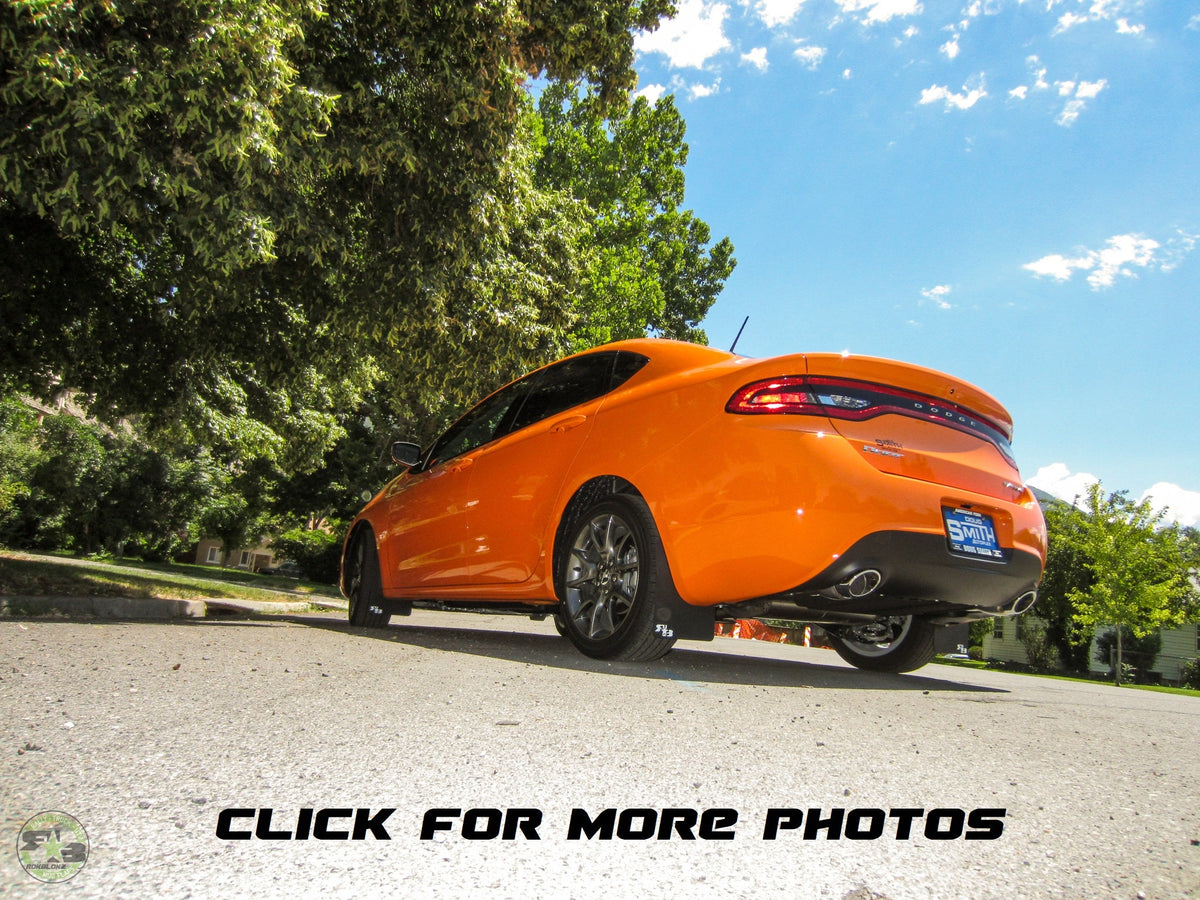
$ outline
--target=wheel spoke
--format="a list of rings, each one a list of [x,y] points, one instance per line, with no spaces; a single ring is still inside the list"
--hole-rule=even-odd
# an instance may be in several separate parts
[[[591,626],[589,630],[589,636],[594,638],[604,636],[615,630],[609,603],[596,603],[591,619]]]

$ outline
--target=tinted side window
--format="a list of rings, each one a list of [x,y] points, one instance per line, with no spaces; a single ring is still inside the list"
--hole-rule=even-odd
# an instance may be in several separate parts
[[[495,438],[499,434],[509,429],[500,427],[515,409],[519,408],[521,401],[529,392],[530,380],[524,379],[505,388],[483,401],[467,413],[436,441],[424,468],[429,468],[441,462],[471,451]]]
[[[543,371],[537,378],[537,382],[513,423],[512,430],[520,429],[600,396],[608,391],[617,353],[606,352],[570,359],[559,363]]]
[[[620,351],[614,370],[612,383],[609,390],[615,390],[635,375],[649,362],[649,358],[639,354],[628,351]]]
[[[606,351],[567,360],[550,367],[540,374],[527,399],[518,413],[509,430],[517,430],[597,398],[617,388],[640,370],[648,361],[647,357],[625,351]]]

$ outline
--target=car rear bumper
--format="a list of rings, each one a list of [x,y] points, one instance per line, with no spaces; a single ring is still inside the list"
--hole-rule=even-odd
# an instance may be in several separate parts
[[[951,621],[1012,614],[1015,602],[1024,598],[1017,612],[1029,606],[1041,576],[1042,566],[1039,555],[1017,548],[1006,561],[991,561],[952,554],[944,536],[900,531],[882,531],[860,539],[816,577],[767,599],[794,603],[809,609],[823,609],[834,613],[892,615],[909,614],[928,615]],[[851,596],[844,587],[856,574],[869,571],[879,572],[878,586],[861,596]]]

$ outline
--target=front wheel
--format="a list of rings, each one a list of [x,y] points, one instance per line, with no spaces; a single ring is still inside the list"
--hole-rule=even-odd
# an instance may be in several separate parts
[[[869,624],[828,629],[835,651],[847,662],[861,669],[881,672],[900,673],[912,671],[925,665],[933,658],[935,626],[923,619],[912,616],[893,616],[879,619]]]
[[[565,635],[584,655],[599,659],[646,661],[658,659],[670,650],[676,639],[661,634],[654,621],[656,587],[670,574],[659,570],[660,539],[649,508],[639,496],[615,494],[593,504],[569,531],[572,541],[559,583],[561,603],[555,624],[561,621]]]
[[[383,600],[381,576],[377,550],[374,537],[369,529],[363,528],[356,536],[346,556],[344,578],[345,592],[349,602],[348,617],[350,624],[361,627],[380,628],[387,626],[391,619]]]

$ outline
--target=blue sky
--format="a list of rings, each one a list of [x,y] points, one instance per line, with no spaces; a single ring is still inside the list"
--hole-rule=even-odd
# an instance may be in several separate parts
[[[688,125],[687,205],[735,244],[738,267],[704,324],[713,345],[728,347],[746,314],[751,317],[737,352],[760,357],[800,351],[843,351],[901,359],[954,373],[992,392],[1011,410],[1016,424],[1015,448],[1026,480],[1070,500],[1092,479],[1141,499],[1147,492],[1184,524],[1200,524],[1200,125],[1200,3],[1117,0],[1001,0],[949,3],[926,0],[677,0],[678,16],[636,41],[639,91],[652,99],[673,92]]]

